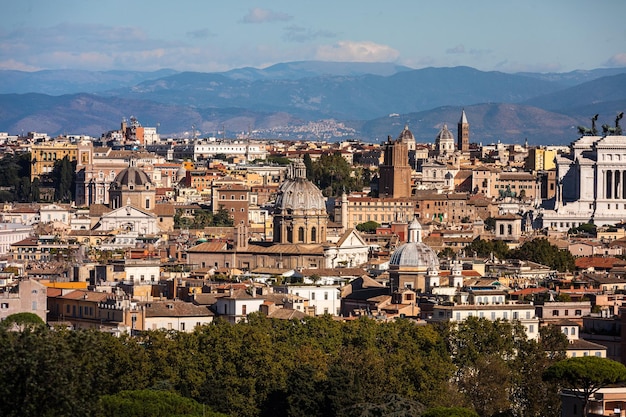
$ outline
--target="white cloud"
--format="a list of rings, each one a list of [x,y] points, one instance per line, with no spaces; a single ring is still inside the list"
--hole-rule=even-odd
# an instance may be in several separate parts
[[[340,41],[332,45],[323,45],[319,47],[316,52],[316,59],[320,60],[333,61],[362,62],[392,62],[398,59],[400,55],[398,51],[386,45],[377,44],[373,42],[366,41],[362,42],[348,41]]]
[[[293,19],[293,17],[287,14],[273,11],[269,9],[255,8],[249,10],[247,14],[242,18],[241,23],[262,23],[276,21],[288,21]]]
[[[611,67],[626,67],[626,53],[618,53],[609,58],[605,64],[606,66]]]

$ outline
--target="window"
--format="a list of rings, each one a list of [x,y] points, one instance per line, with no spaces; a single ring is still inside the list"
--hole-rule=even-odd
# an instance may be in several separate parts
[[[300,242],[304,242],[304,228],[302,227],[301,226],[298,230],[298,241]]]
[[[32,301],[31,308],[31,310],[37,310],[37,301]]]
[[[552,315],[555,316],[559,316],[559,310],[553,310],[553,311]]]
[[[9,304],[7,303],[1,303],[0,306],[1,309],[7,309],[9,308]],[[69,311],[69,305],[67,306],[68,308],[68,313]]]
[[[575,310],[575,314],[576,316],[580,316],[582,315],[582,311],[580,310]]]
[[[315,292],[314,292],[312,293],[311,294],[311,300],[315,300]]]
[[[324,300],[328,300],[328,292],[325,292],[324,295]]]
[[[597,357],[601,357],[601,352],[595,352],[595,356]]]
[[[568,316],[569,310],[564,310],[564,315],[567,316]]]
[[[180,329],[181,331],[185,331],[185,324],[183,321],[180,325]]]

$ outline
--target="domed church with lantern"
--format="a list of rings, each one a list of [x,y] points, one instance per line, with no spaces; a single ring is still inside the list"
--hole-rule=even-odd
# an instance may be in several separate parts
[[[290,178],[283,182],[278,191],[273,215],[274,233],[274,243],[295,243],[318,244],[326,242],[326,231],[328,219],[326,208],[326,200],[321,191],[310,181],[306,177],[306,168],[302,160],[298,160],[292,165]]]
[[[273,210],[273,242],[250,241],[246,225],[238,225],[234,243],[222,242],[204,242],[187,250],[189,262],[203,267],[236,268],[243,270],[253,270],[259,268],[302,269],[316,269],[335,268],[339,266],[355,267],[365,264],[368,258],[369,247],[355,229],[348,230],[334,242],[330,242],[327,237],[328,216],[326,208],[326,199],[315,185],[306,178],[306,167],[300,159],[292,163],[287,178],[279,188]]]
[[[437,255],[433,249],[421,240],[422,227],[416,217],[408,226],[408,242],[400,246],[392,253],[389,264],[389,273],[391,292],[406,288],[410,288],[417,292],[429,292],[434,288],[440,286],[439,269],[439,260]]]

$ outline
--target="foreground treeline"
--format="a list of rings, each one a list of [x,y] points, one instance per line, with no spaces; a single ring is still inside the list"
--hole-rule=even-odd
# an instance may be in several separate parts
[[[233,325],[221,321],[199,328],[194,333],[148,332],[140,338],[118,338],[95,331],[49,330],[43,327],[17,332],[0,329],[0,351],[2,355],[2,369],[0,373],[0,416],[129,416],[160,415],[145,409],[150,405],[155,409],[168,410],[167,415],[302,416],[372,416],[376,415],[421,416],[547,416],[558,415],[559,401],[556,387],[542,380],[542,371],[562,357],[566,341],[560,332],[549,329],[545,332],[543,345],[527,340],[521,326],[472,318],[456,328],[417,325],[407,320],[385,323],[362,319],[344,323],[326,317],[295,321],[270,320],[260,315],[252,315],[248,323]]]

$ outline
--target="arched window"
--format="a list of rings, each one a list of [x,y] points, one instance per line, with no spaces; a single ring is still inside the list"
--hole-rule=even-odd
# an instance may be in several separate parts
[[[302,227],[301,226],[298,230],[298,241],[300,242],[304,242],[304,236],[305,238],[304,232],[304,228]]]
[[[564,333],[567,337],[569,334],[569,330],[566,326],[563,330]]]
[[[312,227],[311,232],[311,240],[312,242],[316,242],[317,238],[316,233],[316,227]]]
[[[504,235],[504,226],[502,223],[499,228],[500,232],[500,235]]]
[[[289,243],[293,243],[293,230],[290,228],[288,228],[287,233],[287,240]]]
[[[508,235],[512,235],[512,225],[510,224],[508,225],[507,226]]]

